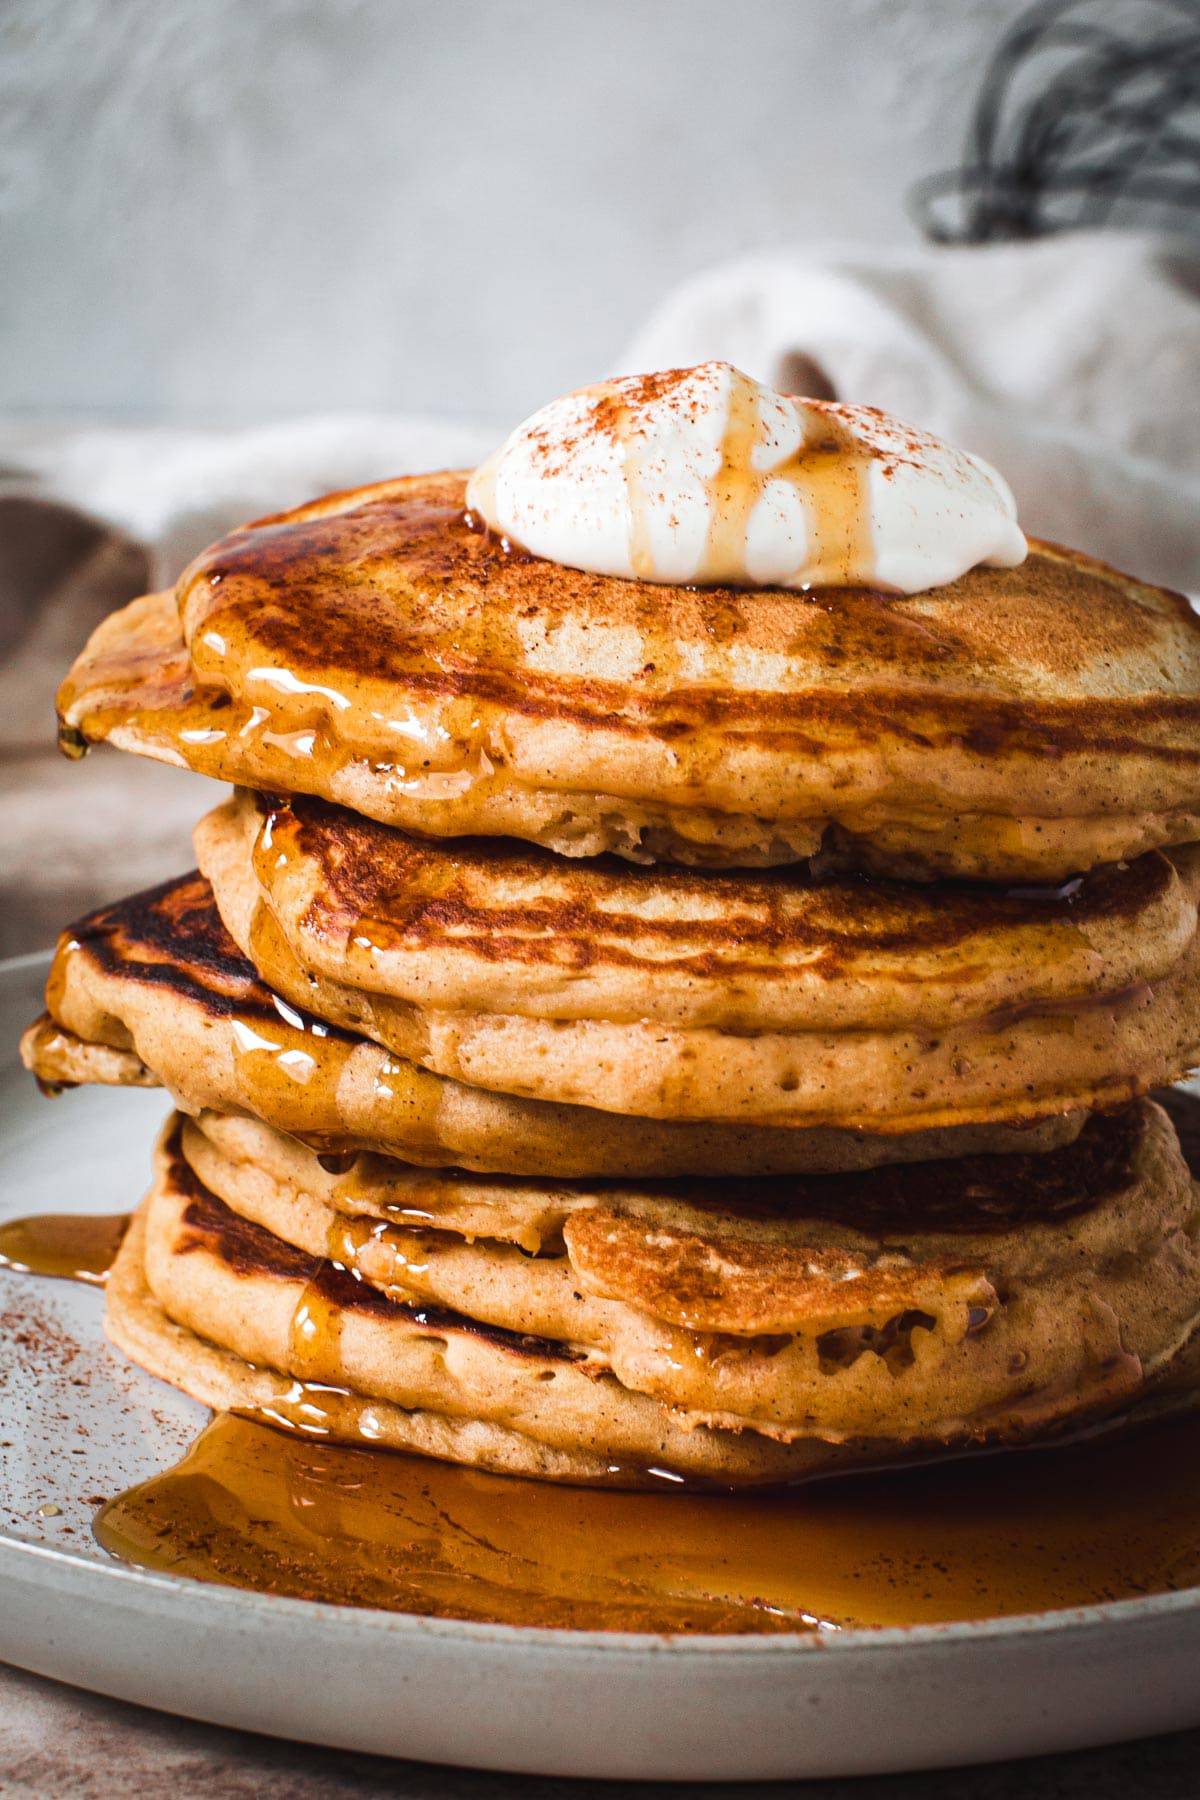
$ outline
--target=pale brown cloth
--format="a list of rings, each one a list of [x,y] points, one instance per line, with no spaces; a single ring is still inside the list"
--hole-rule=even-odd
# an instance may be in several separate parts
[[[656,369],[719,357],[782,389],[877,406],[992,461],[1012,487],[1025,531],[1085,550],[1149,581],[1192,592],[1200,588],[1200,437],[1195,420],[1200,364],[1200,248],[1183,238],[1105,230],[975,246],[808,245],[756,253],[689,278],[663,301],[626,349],[627,366]]]

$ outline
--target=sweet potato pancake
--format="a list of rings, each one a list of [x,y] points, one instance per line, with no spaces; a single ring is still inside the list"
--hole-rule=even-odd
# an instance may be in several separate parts
[[[1051,1155],[946,1164],[794,1183],[791,1209],[753,1208],[738,1193],[626,1192],[563,1205],[560,1238],[531,1258],[510,1245],[399,1226],[381,1214],[357,1231],[318,1199],[318,1163],[296,1197],[238,1158],[238,1125],[168,1123],[156,1154],[154,1186],[110,1288],[109,1330],[138,1361],[213,1403],[284,1411],[295,1428],[308,1405],[311,1429],[548,1475],[640,1485],[652,1470],[728,1484],[796,1479],[835,1466],[929,1454],[937,1448],[1020,1442],[1136,1405],[1180,1375],[1200,1314],[1200,1199],[1165,1113],[1143,1102],[1116,1119],[1093,1119],[1075,1144]]]
[[[275,992],[440,1074],[485,1089],[642,1116],[889,1131],[1041,1116],[1117,1101],[1179,1075],[1200,1044],[1197,914],[1200,852],[1149,853],[1132,864],[1099,870],[1056,893],[1008,895],[961,885],[908,886],[855,877],[819,880],[796,870],[734,876],[565,861],[551,854],[503,844],[423,843],[317,803],[258,803],[246,796],[200,822],[195,847],[228,930]]]
[[[429,835],[514,835],[576,857],[601,852],[714,866],[764,865],[825,853],[900,876],[1058,881],[1097,863],[1200,837],[1200,624],[1183,598],[1136,581],[1078,553],[1039,543],[1017,569],[974,569],[950,585],[907,597],[866,590],[679,589],[591,575],[514,552],[466,515],[463,474],[417,476],[331,497],[233,533],[199,557],[172,593],[140,599],[101,625],[63,685],[58,703],[68,746],[99,739],[249,786],[322,795],[376,819]]]

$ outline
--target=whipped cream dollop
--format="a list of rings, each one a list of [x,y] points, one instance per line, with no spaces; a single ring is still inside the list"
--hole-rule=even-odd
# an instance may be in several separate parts
[[[655,583],[803,588],[850,585],[913,593],[953,581],[977,565],[1015,567],[1028,553],[1012,493],[1000,475],[982,460],[872,408],[779,394],[723,361],[693,367],[618,378],[557,398],[518,427],[469,480],[468,509],[496,532],[538,557],[591,572]]]

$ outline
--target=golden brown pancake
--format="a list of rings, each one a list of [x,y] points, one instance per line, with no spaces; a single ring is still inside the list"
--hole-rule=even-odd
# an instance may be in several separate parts
[[[857,865],[904,876],[1057,881],[1097,864],[1200,837],[1200,624],[1182,597],[1137,582],[1077,553],[1038,543],[1019,569],[975,569],[951,585],[909,597],[858,590],[696,590],[611,580],[513,553],[465,517],[462,474],[419,476],[335,496],[233,533],[191,565],[175,594],[141,599],[100,626],[63,685],[58,701],[68,746],[102,740],[248,786],[318,794],[371,817],[427,835],[515,835],[563,853],[727,866],[791,862],[825,849]]]
[[[538,1255],[490,1238],[469,1240],[453,1227],[457,1176],[428,1178],[449,1193],[433,1203],[438,1229],[397,1218],[358,1181],[330,1176],[309,1152],[272,1142],[262,1128],[208,1116],[179,1130],[179,1150],[198,1180],[236,1213],[311,1256],[324,1257],[404,1303],[454,1308],[487,1325],[566,1344],[635,1392],[652,1394],[691,1422],[752,1429],[774,1437],[950,1439],[978,1430],[1018,1433],[1135,1394],[1191,1340],[1200,1312],[1200,1198],[1164,1111],[1144,1101],[1120,1116],[1091,1119],[1073,1146],[1040,1156],[975,1158],[844,1176],[571,1191],[535,1188],[526,1196],[539,1234]]]
[[[110,1279],[106,1323],[110,1336],[137,1361],[212,1405],[254,1410],[268,1421],[321,1435],[407,1448],[520,1473],[625,1486],[653,1485],[656,1472],[727,1485],[774,1483],[868,1455],[870,1449],[841,1451],[817,1444],[782,1445],[753,1432],[689,1429],[657,1401],[634,1394],[561,1344],[485,1327],[452,1310],[404,1305],[238,1218],[201,1185],[178,1154],[168,1129],[157,1150],[151,1192]],[[244,1373],[248,1363],[258,1378],[247,1392]]]
[[[490,1090],[633,1115],[891,1132],[1052,1115],[1083,1106],[1110,1105],[1182,1074],[1200,1050],[1199,850],[1158,853],[1081,878],[1059,896],[1006,895],[958,886],[917,889],[855,877],[824,881],[794,870],[736,877],[567,863],[549,854],[478,843],[429,846],[315,803],[257,805],[248,795],[202,820],[195,846],[228,930],[276,993],[445,1076]]]
[[[154,1088],[162,1085],[159,1077],[144,1064],[134,1050],[96,1041],[85,1041],[72,1032],[59,1027],[49,1014],[44,1014],[21,1035],[20,1048],[25,1064],[48,1097],[54,1097],[64,1089],[81,1085]]]
[[[88,915],[61,938],[47,985],[48,1018],[29,1029],[21,1047],[27,1066],[50,1086],[87,1079],[88,1045],[104,1050],[96,1080],[123,1079],[110,1053],[134,1053],[131,1076],[150,1069],[184,1109],[248,1113],[322,1148],[358,1147],[426,1166],[454,1165],[511,1174],[650,1177],[737,1172],[748,1175],[858,1167],[990,1150],[1045,1148],[1076,1134],[1083,1115],[1049,1118],[1030,1128],[990,1124],[927,1132],[909,1123],[896,1138],[838,1130],[805,1130],[644,1119],[496,1094],[437,1076],[357,1035],[321,1021],[267,989],[220,922],[207,881],[194,874]]]
[[[497,1472],[577,1484],[640,1487],[659,1485],[648,1472],[613,1470],[609,1456],[582,1444],[562,1451],[501,1423],[376,1400],[360,1403],[345,1390],[305,1385],[273,1367],[252,1364],[168,1316],[148,1283],[145,1264],[146,1221],[144,1208],[135,1215],[106,1286],[105,1328],[113,1343],[140,1366],[218,1412],[239,1412],[304,1436],[412,1452]],[[816,1454],[832,1461],[845,1453],[818,1448]]]

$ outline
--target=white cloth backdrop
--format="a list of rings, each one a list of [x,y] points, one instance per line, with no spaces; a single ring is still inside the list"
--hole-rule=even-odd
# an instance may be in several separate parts
[[[726,358],[778,386],[878,404],[993,460],[1013,485],[1026,529],[1092,550],[1145,576],[1191,590],[1200,588],[1200,431],[1200,256],[1176,241],[1099,234],[977,249],[878,251],[843,246],[754,257],[691,280],[669,296],[607,373]],[[0,421],[0,891],[0,949],[48,943],[65,915],[186,863],[188,828],[204,804],[205,788],[193,778],[101,753],[79,769],[52,757],[52,691],[71,656],[102,613],[148,586],[168,584],[190,556],[234,523],[327,491],[414,469],[473,461],[491,445],[495,432],[426,418],[337,417],[228,433],[115,426],[72,429]]]

